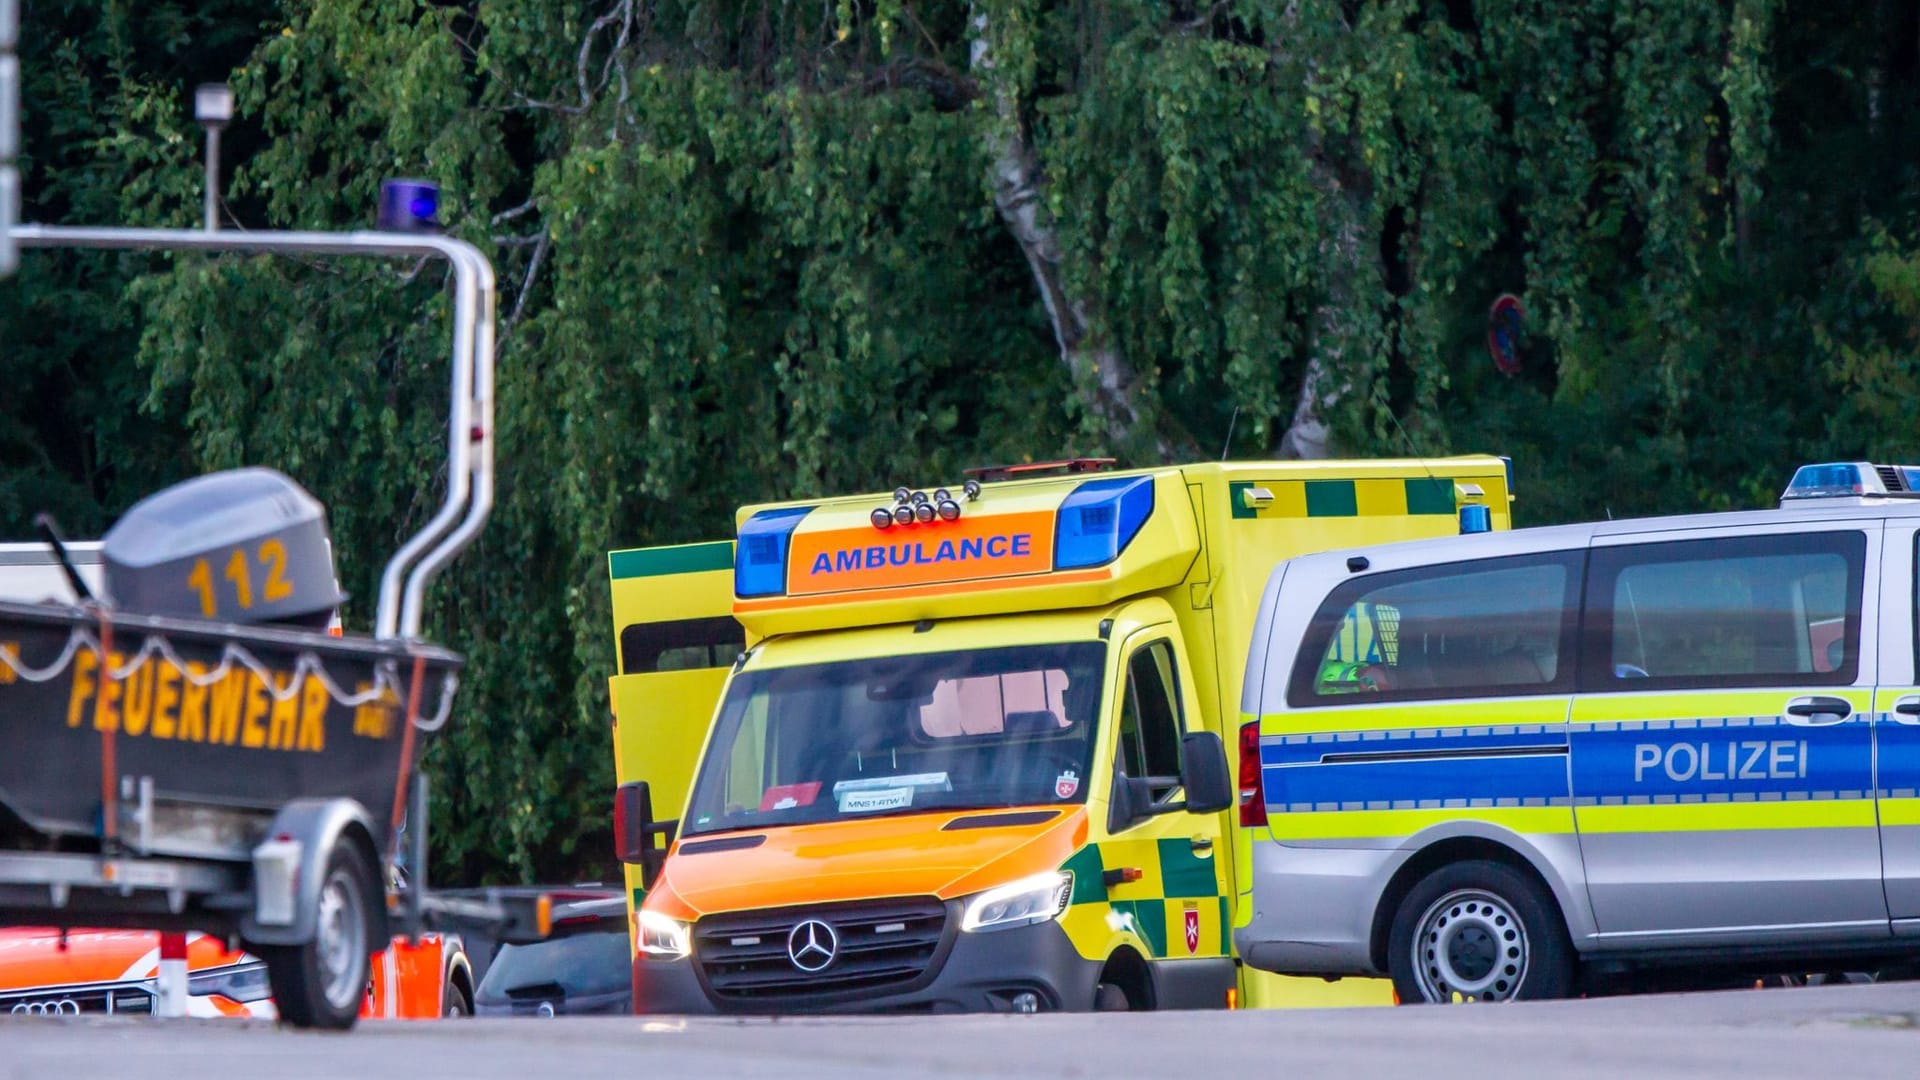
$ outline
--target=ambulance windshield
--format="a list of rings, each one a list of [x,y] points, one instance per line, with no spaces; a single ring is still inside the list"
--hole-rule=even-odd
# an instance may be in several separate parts
[[[876,658],[744,672],[733,680],[696,782],[685,834],[943,810],[1070,804],[1085,801],[1106,648],[1102,642],[1082,642]]]

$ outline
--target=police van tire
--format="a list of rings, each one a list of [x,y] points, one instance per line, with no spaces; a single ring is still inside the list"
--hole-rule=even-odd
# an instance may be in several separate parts
[[[330,854],[322,877],[314,939],[301,945],[256,947],[252,950],[267,963],[271,992],[281,1020],[296,1027],[343,1029],[351,1026],[361,1010],[370,976],[375,905],[381,894],[376,891],[374,874],[363,854],[351,844],[341,842]]]
[[[1489,860],[1471,860],[1442,866],[1418,882],[1405,896],[1395,912],[1389,935],[1388,965],[1398,1000],[1408,1004],[1551,999],[1570,996],[1574,981],[1574,955],[1561,914],[1550,894],[1528,875],[1507,864]]]

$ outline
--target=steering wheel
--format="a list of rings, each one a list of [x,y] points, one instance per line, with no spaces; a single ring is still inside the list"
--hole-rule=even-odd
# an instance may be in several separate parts
[[[1368,664],[1357,673],[1357,682],[1362,690],[1368,692],[1378,692],[1392,689],[1390,671],[1386,666],[1379,664]]]
[[[1626,663],[1616,663],[1614,667],[1614,677],[1618,679],[1637,678],[1649,678],[1651,673],[1637,665]]]

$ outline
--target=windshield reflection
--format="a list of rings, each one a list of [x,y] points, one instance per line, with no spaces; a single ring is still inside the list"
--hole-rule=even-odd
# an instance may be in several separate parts
[[[696,784],[686,834],[926,811],[1084,802],[1106,649],[1100,642],[1077,642],[878,658],[744,672],[733,679]]]

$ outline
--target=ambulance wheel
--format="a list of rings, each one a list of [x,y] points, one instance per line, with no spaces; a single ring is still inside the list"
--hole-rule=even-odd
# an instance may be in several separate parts
[[[1097,985],[1094,998],[1094,1012],[1118,1011],[1129,1011],[1131,1006],[1128,996],[1122,987],[1114,983],[1102,982]]]
[[[1573,952],[1562,917],[1549,893],[1526,874],[1504,863],[1473,859],[1441,867],[1417,883],[1397,907],[1389,936],[1388,965],[1398,999],[1404,1003],[1488,1002],[1564,998],[1572,992],[1574,971]]]
[[[360,1013],[370,975],[371,935],[377,896],[373,873],[362,853],[350,845],[341,843],[331,853],[323,873],[313,940],[296,946],[261,946],[252,950],[267,963],[270,987],[280,1018],[293,1026],[332,1029],[348,1029]]]

